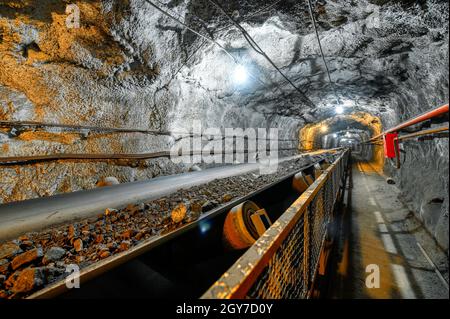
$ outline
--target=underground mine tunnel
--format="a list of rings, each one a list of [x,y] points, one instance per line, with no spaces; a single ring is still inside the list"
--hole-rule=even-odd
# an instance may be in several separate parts
[[[0,299],[80,298],[395,299],[448,299],[449,203],[448,193],[449,3],[443,0],[226,0],[80,0],[74,1],[0,0]]]

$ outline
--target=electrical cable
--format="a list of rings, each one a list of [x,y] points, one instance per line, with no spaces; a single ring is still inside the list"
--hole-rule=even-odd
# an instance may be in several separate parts
[[[46,122],[24,121],[8,121],[0,120],[0,127],[4,126],[11,127],[21,126],[32,127],[48,127],[63,128],[79,130],[84,130],[99,131],[119,133],[139,133],[157,135],[165,135],[170,136],[174,133],[167,131],[160,131],[154,130],[138,129],[107,127],[92,126],[78,125],[68,124],[50,123]]]
[[[94,161],[117,160],[145,160],[157,158],[171,158],[172,156],[181,157],[185,156],[206,155],[204,151],[191,151],[186,154],[180,153],[174,154],[170,151],[159,151],[161,152],[132,154],[108,154],[104,153],[94,154],[71,154],[69,153],[42,155],[22,156],[0,157],[0,166],[23,165],[32,164],[38,162],[42,162],[66,160],[85,160]],[[216,152],[210,151],[209,155],[213,156],[217,155],[246,154],[258,154],[258,151],[234,151],[232,152]],[[277,148],[276,151],[298,150],[298,148]]]
[[[445,127],[434,128],[420,131],[405,135],[403,135],[398,137],[397,140],[400,141],[413,138],[418,137],[429,135],[432,135],[450,130],[448,126],[443,126]]]
[[[238,63],[233,55],[226,50],[222,45],[215,40],[204,35],[188,26],[187,24],[171,14],[161,8],[150,0],[145,0],[145,1],[157,10],[163,14],[177,22],[182,25],[187,29],[202,38],[216,45],[217,46],[229,56],[234,62]]]
[[[0,125],[15,126],[33,126],[38,127],[43,126],[76,129],[97,130],[109,132],[122,133],[139,133],[171,136],[174,134],[186,134],[189,136],[196,136],[188,133],[177,133],[175,132],[137,129],[103,127],[75,125],[51,123],[42,123],[30,121],[0,121]],[[30,160],[50,160],[73,159],[88,159],[89,155],[94,159],[143,159],[147,158],[164,157],[168,155],[163,152],[140,154],[114,154],[110,155],[106,154],[96,154],[92,155],[80,154],[65,154],[53,155],[22,157],[19,158]],[[205,40],[194,52],[190,57],[188,57],[186,62],[208,41],[216,45],[222,50],[237,64],[239,64],[234,56],[219,43],[215,40],[206,36],[191,28],[185,23],[173,15],[165,11],[149,0],[144,0],[160,12],[182,25],[187,29]],[[273,66],[302,96],[306,100],[312,103],[304,94],[300,89],[295,86],[273,62],[246,31],[231,17],[224,11],[222,12],[236,25],[241,29],[246,40],[255,51],[265,57]],[[246,18],[250,18],[260,13],[273,7],[282,0],[275,2]],[[277,141],[298,141],[295,139],[280,139]],[[176,74],[179,72],[184,65],[179,68]],[[249,75],[255,78],[250,72]],[[260,79],[256,79],[264,84]],[[14,157],[17,159],[20,157]]]
[[[239,66],[239,63],[235,57],[219,43],[215,40],[204,35],[188,26],[188,25],[174,16],[164,10],[151,1],[149,0],[145,0],[146,2],[165,15],[170,18],[184,26],[186,29],[190,31],[204,39],[216,45],[230,57],[233,61],[235,63]],[[255,80],[258,81],[264,85],[266,85],[262,80],[252,74],[251,72],[247,71],[248,75]]]
[[[283,0],[278,0],[273,3],[249,15],[243,18],[241,21],[246,21],[272,8],[282,1]],[[204,40],[193,52],[185,61],[182,66],[178,69],[172,77],[172,79],[176,76],[192,57],[209,41],[205,38]],[[223,27],[216,30],[212,30],[211,33],[218,32],[225,30],[233,26],[235,24],[230,24],[228,25]],[[157,1],[162,4],[167,5],[167,4],[161,2],[161,1]],[[196,15],[192,15],[193,17],[198,18]]]
[[[27,121],[8,121],[0,120],[0,127],[19,127],[23,126],[28,127],[35,127],[37,128],[46,127],[63,128],[75,130],[81,130],[100,131],[114,133],[138,133],[156,135],[160,135],[167,136],[173,138],[178,135],[183,138],[192,137],[219,137],[223,139],[236,136],[226,135],[196,134],[188,132],[167,131],[163,131],[140,129],[119,128],[113,127],[86,126],[82,125],[63,124],[43,122]],[[286,142],[299,141],[296,139],[277,139],[277,141]],[[249,139],[247,136],[244,136],[244,139]],[[250,139],[251,140],[258,140],[257,136],[255,139]]]
[[[274,7],[283,0],[278,0],[274,2],[252,14],[249,14],[251,15],[245,17],[242,21],[248,20],[249,19],[266,11],[273,8]]]
[[[234,63],[239,64],[233,56],[222,46],[218,42],[203,35],[202,35],[197,31],[191,28],[185,23],[175,17],[169,13],[166,12],[155,4],[149,0],[144,0],[162,13],[167,16],[186,27],[190,31],[200,36],[210,42],[219,46],[223,50],[232,58]],[[314,106],[311,100],[308,99],[302,91],[297,88],[296,90],[300,92],[303,101],[307,104]],[[251,73],[252,72],[247,71],[249,76],[256,81],[260,82],[264,86],[268,86],[263,81]],[[281,91],[278,84],[275,85]],[[290,80],[286,78],[287,80],[293,84]],[[177,72],[182,69],[183,65]],[[277,4],[276,2],[271,5]],[[252,47],[254,46],[252,43]],[[200,49],[201,45],[200,47],[197,49]],[[275,64],[275,68],[277,68]]]
[[[315,106],[310,99],[306,97],[305,93],[294,84],[279,68],[261,48],[248,33],[248,32],[225,11],[223,7],[213,0],[207,0],[211,3],[217,7],[236,27],[243,33],[244,37],[250,45],[254,50],[265,58],[282,76],[297,92],[299,92],[303,100],[310,105]]]
[[[316,36],[318,43],[321,56],[326,69],[326,70],[330,84],[331,85],[335,95],[338,104],[340,104],[340,100],[337,94],[336,90],[335,85],[332,80],[331,77],[330,71],[327,63],[325,57],[321,43],[317,27],[316,22],[314,15],[313,8],[311,0],[307,0],[310,14],[313,26]]]

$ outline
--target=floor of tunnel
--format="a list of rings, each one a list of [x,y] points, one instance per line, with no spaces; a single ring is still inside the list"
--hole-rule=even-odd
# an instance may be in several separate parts
[[[396,186],[387,184],[384,176],[378,172],[368,163],[360,162],[353,165],[351,196],[347,211],[343,219],[342,236],[338,250],[334,276],[336,280],[331,291],[332,298],[381,299],[449,298],[448,283],[448,256],[436,246],[431,237],[405,205],[398,199],[400,192]],[[448,284],[441,279],[418,245],[422,245],[426,252],[437,266]],[[376,285],[376,273],[379,269],[379,286]]]

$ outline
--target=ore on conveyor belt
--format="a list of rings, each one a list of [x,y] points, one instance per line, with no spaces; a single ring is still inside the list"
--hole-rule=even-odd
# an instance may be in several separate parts
[[[122,209],[106,208],[104,212],[95,217],[79,220],[73,223],[60,225],[43,231],[27,233],[10,241],[0,244],[0,298],[23,298],[69,275],[66,271],[68,265],[75,264],[81,269],[121,252],[125,251],[147,239],[171,232],[182,226],[197,220],[201,215],[230,201],[244,196],[280,179],[306,165],[321,159],[326,155],[304,157],[281,163],[276,174],[260,175],[256,172],[222,179],[218,179],[203,185],[192,187],[152,201],[130,205]]]

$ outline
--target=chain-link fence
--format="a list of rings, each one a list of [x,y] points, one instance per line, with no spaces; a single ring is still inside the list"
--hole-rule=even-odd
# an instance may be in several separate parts
[[[325,241],[328,228],[343,179],[348,160],[348,152],[344,152],[296,201],[220,279],[204,294],[202,298],[238,298],[287,299],[307,298],[316,275],[323,246]]]

